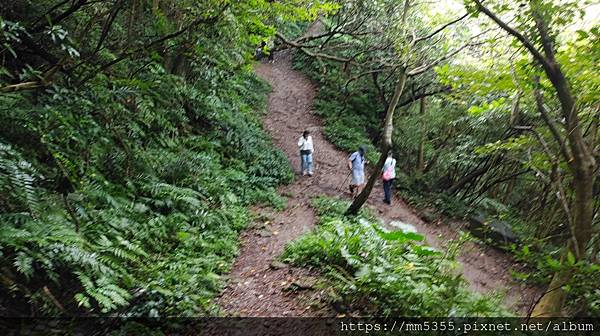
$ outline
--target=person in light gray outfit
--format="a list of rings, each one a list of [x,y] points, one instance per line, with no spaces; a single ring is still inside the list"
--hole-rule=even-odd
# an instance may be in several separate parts
[[[349,188],[353,198],[354,197],[359,194],[361,190],[364,185],[365,176],[364,169],[366,161],[365,157],[366,147],[361,145],[357,151],[351,154],[348,160],[348,166],[351,171],[352,179]]]

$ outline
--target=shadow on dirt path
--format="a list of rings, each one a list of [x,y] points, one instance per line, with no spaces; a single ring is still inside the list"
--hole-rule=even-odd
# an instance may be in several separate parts
[[[320,294],[311,285],[317,275],[307,270],[283,265],[274,261],[282,252],[285,244],[313,228],[316,217],[309,203],[312,198],[325,195],[349,198],[346,185],[342,186],[347,176],[346,158],[349,154],[338,150],[323,137],[321,121],[313,114],[312,104],[317,89],[306,76],[292,69],[291,51],[278,52],[275,64],[262,63],[257,66],[256,73],[274,87],[268,101],[268,112],[263,121],[264,127],[272,137],[274,144],[284,151],[294,168],[296,176],[294,183],[279,188],[279,194],[288,197],[287,207],[279,213],[266,209],[255,209],[264,220],[256,223],[242,234],[240,253],[233,266],[227,286],[217,301],[227,315],[240,316],[309,316],[336,315],[330,307],[313,307],[309,305]],[[467,242],[459,259],[463,266],[462,271],[472,290],[485,293],[495,290],[507,290],[506,304],[524,315],[539,290],[512,282],[508,270],[515,264],[508,255],[489,247]],[[391,206],[382,203],[383,192],[381,185],[377,183],[367,203],[388,226],[393,222],[409,223],[425,236],[429,245],[443,249],[448,240],[458,237],[458,232],[444,223],[430,224],[423,221],[400,199],[395,195]],[[310,130],[315,146],[313,162],[315,173],[313,177],[299,176],[299,155],[296,143],[304,129]]]

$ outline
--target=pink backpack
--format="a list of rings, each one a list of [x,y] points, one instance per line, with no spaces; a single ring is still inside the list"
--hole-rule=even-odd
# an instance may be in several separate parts
[[[388,181],[388,180],[392,179],[393,173],[393,169],[394,169],[392,165],[390,165],[383,173],[382,178],[384,181]]]

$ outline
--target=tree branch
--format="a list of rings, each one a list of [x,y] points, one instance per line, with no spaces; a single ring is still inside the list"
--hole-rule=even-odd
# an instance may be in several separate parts
[[[307,55],[312,57],[321,58],[338,62],[347,63],[357,65],[357,63],[351,59],[320,53],[312,52],[308,50],[304,45],[289,40],[284,36],[281,33],[277,32],[276,37],[280,39],[284,43],[298,49]]]
[[[436,90],[428,92],[424,91],[422,93],[412,96],[408,99],[398,104],[397,107],[402,107],[410,104],[422,98],[423,98],[436,95],[442,93],[447,93],[451,91],[451,87],[450,86],[446,86]]]
[[[495,22],[499,26],[511,35],[518,39],[531,53],[538,62],[545,66],[549,66],[547,61],[544,57],[528,38],[520,33],[503,21],[482,4],[481,0],[471,0],[475,3],[478,10],[483,13]]]
[[[71,0],[63,0],[52,7],[37,19],[33,22],[33,26],[34,25],[38,24],[41,20],[45,18],[57,9],[61,7],[70,1]]]
[[[373,69],[358,74],[354,76],[347,80],[344,86],[344,87],[347,92],[348,88],[348,85],[352,82],[361,78],[368,75],[382,72],[385,70],[383,69]]]
[[[105,22],[103,26],[102,33],[92,54],[96,54],[100,49],[110,30],[114,21],[117,16],[119,11],[123,8],[123,1],[119,0],[115,4],[112,9],[109,16]]]
[[[54,17],[49,20],[39,24],[32,29],[30,33],[39,33],[49,25],[51,24],[54,25],[60,22],[78,10],[87,3],[87,0],[79,0],[76,2],[74,2],[72,6],[64,12]]]
[[[425,36],[415,38],[412,43],[413,45],[425,40],[432,38],[434,36],[444,30],[448,27],[462,20],[467,17],[470,13],[467,13],[462,16],[458,18],[443,25],[431,33]]]
[[[534,19],[535,24],[540,36],[542,44],[543,49],[547,59],[553,62],[555,58],[552,41],[551,42],[550,35],[548,29],[547,23],[544,21],[539,12],[539,8],[532,8],[532,15]],[[530,1],[530,6],[539,6],[539,2]]]
[[[475,44],[469,43],[467,43],[459,48],[437,59],[430,63],[416,68],[408,72],[407,75],[409,77],[415,76],[423,73],[429,70],[441,62],[457,54],[464,49]]]
[[[87,76],[78,83],[78,86],[86,82],[92,78],[98,73],[105,70],[114,65],[130,57],[135,54],[144,50],[155,46],[167,40],[175,38],[192,28],[200,24],[209,24],[214,23],[220,18],[223,13],[230,5],[230,3],[227,3],[220,9],[218,14],[208,18],[198,18],[180,30],[162,37],[153,41],[146,45],[129,52],[123,54],[114,60],[102,65]]]
[[[566,161],[569,163],[572,161],[572,155],[567,149],[565,141],[561,135],[555,123],[551,119],[543,103],[543,98],[542,94],[539,89],[540,84],[540,80],[538,76],[534,76],[534,88],[533,92],[536,103],[536,106],[542,118],[549,128],[556,142],[559,144],[561,153]]]
[[[11,92],[25,90],[39,88],[45,86],[39,81],[28,81],[30,82],[26,82],[9,85],[2,87],[0,87],[0,92]]]

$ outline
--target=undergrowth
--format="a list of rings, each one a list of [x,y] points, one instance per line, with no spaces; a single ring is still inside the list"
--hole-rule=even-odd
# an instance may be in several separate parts
[[[205,80],[193,85],[165,72],[159,64],[152,64],[140,75],[145,81],[131,80],[110,81],[99,76],[91,86],[75,91],[62,88],[33,100],[20,99],[18,95],[3,95],[2,102],[19,101],[19,108],[0,111],[2,120],[26,120],[1,129],[0,140],[0,262],[2,283],[0,308],[3,316],[109,313],[137,316],[196,316],[214,312],[213,296],[221,290],[221,275],[227,272],[237,251],[238,232],[251,220],[246,206],[259,202],[279,206],[284,202],[274,192],[277,185],[291,181],[293,177],[288,161],[282,152],[274,148],[260,126],[259,115],[265,108],[268,85],[249,73],[204,73]],[[211,83],[218,83],[218,90],[206,90]]]
[[[287,245],[281,259],[296,265],[316,268],[324,274],[335,290],[334,300],[339,300],[345,305],[364,314],[376,316],[506,316],[510,313],[500,306],[501,296],[483,296],[470,292],[458,270],[454,257],[462,244],[458,242],[451,245],[448,251],[444,254],[421,243],[424,238],[415,232],[389,231],[381,227],[376,218],[364,211],[355,218],[343,217],[347,205],[343,201],[320,197],[313,202],[319,216],[319,222],[316,230]]]

